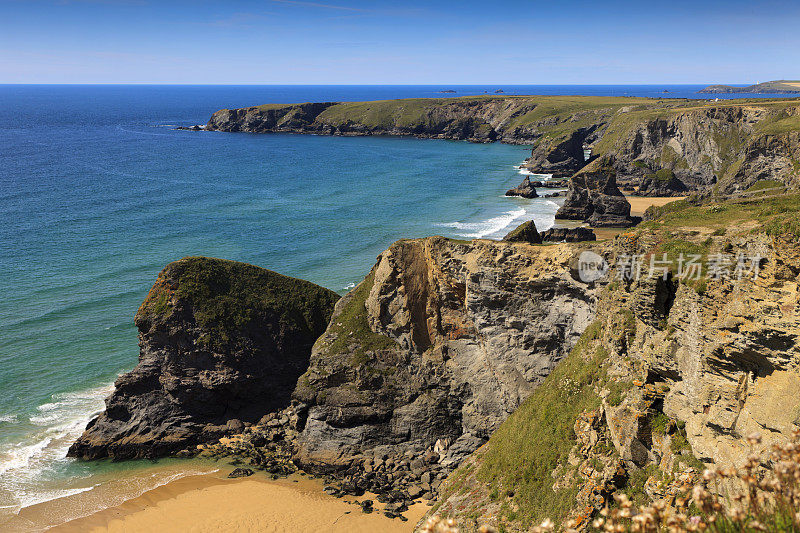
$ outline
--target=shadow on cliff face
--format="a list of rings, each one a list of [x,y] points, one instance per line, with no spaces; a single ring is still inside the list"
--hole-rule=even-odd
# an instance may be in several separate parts
[[[170,264],[162,271],[136,316],[140,349],[139,364],[130,372],[119,377],[113,395],[106,400],[106,411],[90,423],[83,435],[69,450],[69,455],[89,459],[105,457],[120,459],[169,455],[243,429],[244,422],[255,423],[263,416],[288,406],[297,379],[307,368],[312,345],[326,327],[338,295],[324,288],[250,265],[210,258],[187,258]]]

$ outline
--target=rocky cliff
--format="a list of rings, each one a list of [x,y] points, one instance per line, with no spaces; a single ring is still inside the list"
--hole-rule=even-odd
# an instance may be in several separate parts
[[[488,142],[499,141],[517,144],[537,143],[549,147],[540,164],[566,175],[584,165],[583,145],[587,139],[595,140],[605,123],[611,119],[616,111],[626,105],[640,105],[659,108],[675,105],[677,101],[633,98],[549,96],[534,97],[502,96],[410,99],[365,102],[314,103],[280,105],[273,104],[236,109],[225,109],[215,112],[203,129],[208,131],[245,132],[263,133],[274,132],[311,133],[337,135],[410,135],[422,137]]]
[[[679,203],[656,212],[652,220],[595,250],[612,265],[629,264],[637,256],[645,262],[641,277],[634,274],[617,279],[618,269],[600,283],[596,316],[571,352],[520,407],[493,435],[488,443],[459,467],[441,488],[442,498],[431,514],[455,517],[463,531],[473,531],[485,523],[509,531],[524,531],[549,516],[558,526],[586,529],[590,518],[622,492],[637,504],[664,498],[668,505],[678,486],[697,481],[704,468],[740,466],[749,454],[786,440],[800,423],[800,287],[800,227],[797,223],[800,195],[738,201],[733,205]],[[688,272],[679,257],[697,256],[703,272]],[[764,439],[755,451],[745,437],[757,430]],[[649,256],[656,261],[656,276],[648,276]]]
[[[338,303],[327,331],[314,346],[308,371],[300,379],[294,396],[308,407],[307,422],[298,442],[297,462],[311,469],[341,469],[364,456],[382,455],[387,449],[423,453],[439,441],[442,462],[456,462],[482,444],[499,424],[523,402],[567,352],[589,322],[594,310],[594,289],[572,278],[569,268],[576,249],[570,246],[538,247],[525,244],[484,241],[457,242],[437,237],[420,240],[400,241],[381,254],[368,278]]]
[[[326,327],[338,295],[324,288],[247,264],[200,257],[190,257],[171,263],[164,268],[135,317],[139,333],[140,356],[136,368],[118,378],[113,394],[106,400],[106,410],[89,424],[85,432],[69,451],[70,456],[88,459],[107,457],[122,459],[170,455],[242,430],[245,424],[259,420],[263,415],[287,407],[298,377],[307,369],[312,344]]]
[[[487,96],[476,97],[416,99],[369,102],[268,105],[215,112],[205,127],[207,131],[284,132],[341,135],[401,135],[486,142],[498,141],[532,145],[531,155],[522,166],[533,172],[563,177],[572,176],[598,155],[615,157],[618,184],[646,195],[684,195],[688,190],[729,194],[747,189],[764,176],[794,188],[800,181],[800,103],[795,99],[726,101],[566,96]]]

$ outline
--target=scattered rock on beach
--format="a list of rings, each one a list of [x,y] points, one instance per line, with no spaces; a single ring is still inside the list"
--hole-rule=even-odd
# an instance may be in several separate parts
[[[235,468],[228,476],[228,478],[235,478],[248,477],[254,474],[253,470],[246,468]]]

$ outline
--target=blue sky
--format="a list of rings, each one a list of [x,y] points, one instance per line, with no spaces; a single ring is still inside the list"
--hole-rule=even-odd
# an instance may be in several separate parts
[[[468,1],[254,0],[0,0],[0,83],[46,83],[415,84],[587,84],[752,82],[783,78],[800,79],[800,2],[670,0],[660,1]]]

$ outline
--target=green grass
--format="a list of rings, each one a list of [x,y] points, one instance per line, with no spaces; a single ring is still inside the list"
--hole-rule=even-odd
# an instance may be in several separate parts
[[[775,180],[760,180],[747,189],[747,192],[753,192],[762,190],[766,189],[770,189],[785,186],[782,182]]]
[[[663,182],[669,182],[673,180],[675,176],[672,170],[668,169],[659,169],[655,174],[656,179]]]
[[[571,449],[577,443],[573,428],[574,422],[582,412],[598,408],[601,402],[595,388],[606,383],[607,377],[603,364],[608,354],[604,350],[592,349],[594,341],[604,335],[603,323],[595,322],[587,328],[572,351],[531,395],[490,438],[477,477],[491,485],[492,489],[502,493],[513,487],[515,501],[519,508],[517,515],[527,525],[548,517],[559,522],[573,506],[577,485],[554,492],[552,472],[559,465],[571,469],[566,460]]]
[[[639,227],[646,229],[674,230],[680,228],[708,228],[713,231],[739,227],[748,222],[756,223],[756,229],[774,235],[783,233],[800,235],[800,194],[792,193],[772,197],[735,200],[729,200],[722,203],[709,202],[695,205],[688,200],[672,202],[660,207],[647,209],[653,219],[642,223]]]
[[[370,359],[367,351],[396,348],[398,344],[391,338],[374,332],[369,327],[365,302],[374,283],[374,274],[370,273],[365,280],[354,289],[349,296],[350,300],[330,324],[328,332],[334,336],[334,340],[326,346],[325,351],[330,354],[341,353],[350,353],[350,362],[358,367],[368,364]]]
[[[224,349],[232,347],[246,338],[248,329],[254,320],[276,319],[281,326],[295,328],[317,337],[324,331],[339,296],[334,292],[306,281],[285,276],[253,265],[220,259],[201,257],[188,257],[169,264],[162,272],[137,313],[137,320],[154,322],[166,320],[174,313],[173,302],[176,298],[187,303],[197,324],[203,331],[202,341],[214,348]]]

